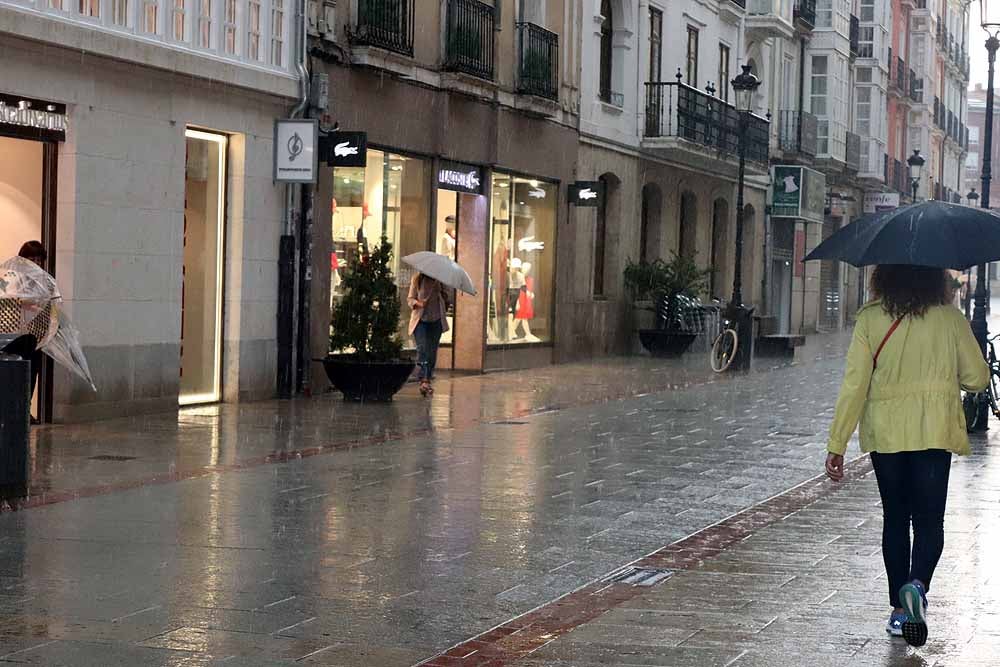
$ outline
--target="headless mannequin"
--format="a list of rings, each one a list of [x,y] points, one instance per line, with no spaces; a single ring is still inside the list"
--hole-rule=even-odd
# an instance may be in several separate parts
[[[521,271],[523,276],[526,289],[521,302],[525,304],[530,313],[518,312],[516,316],[516,322],[514,326],[514,337],[517,338],[519,331],[523,330],[524,334],[522,339],[526,342],[538,342],[540,339],[533,335],[530,328],[530,320],[533,315],[533,302],[535,295],[532,290],[533,286],[533,278],[528,278],[532,267],[531,263],[526,262],[522,264]]]
[[[515,316],[520,295],[520,290],[525,284],[525,277],[522,262],[519,258],[512,258],[510,262],[508,289],[508,325],[507,329],[509,339],[513,339],[516,337],[515,324]]]

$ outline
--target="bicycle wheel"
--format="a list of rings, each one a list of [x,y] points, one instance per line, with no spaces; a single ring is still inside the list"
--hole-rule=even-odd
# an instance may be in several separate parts
[[[738,339],[735,331],[731,329],[727,329],[720,333],[712,347],[712,351],[710,360],[713,371],[717,373],[723,372],[729,368],[735,357],[738,346]]]

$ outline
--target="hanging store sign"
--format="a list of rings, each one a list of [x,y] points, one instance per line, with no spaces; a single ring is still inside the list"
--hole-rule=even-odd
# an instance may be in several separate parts
[[[65,105],[0,93],[0,125],[12,126],[26,129],[28,134],[35,131],[40,139],[47,139],[64,140],[68,125]]]
[[[578,181],[568,185],[568,195],[570,204],[582,207],[598,207],[604,199],[604,189],[602,181]]]
[[[367,167],[367,134],[363,132],[332,132],[321,138],[320,145],[323,158],[327,165],[334,167]]]
[[[273,155],[274,153],[274,181],[281,183],[316,183],[318,170],[318,121],[314,119],[288,119],[275,121]]]
[[[863,213],[875,213],[880,211],[896,209],[900,203],[900,197],[899,193],[889,192],[866,192],[864,196],[863,205]]]
[[[442,160],[439,164],[437,179],[437,186],[441,189],[472,194],[482,194],[482,187],[483,177],[481,168],[472,165]]]
[[[772,217],[801,219],[805,221],[822,223],[824,219],[826,192],[826,183],[824,174],[805,167],[788,165],[777,165],[772,168]]]

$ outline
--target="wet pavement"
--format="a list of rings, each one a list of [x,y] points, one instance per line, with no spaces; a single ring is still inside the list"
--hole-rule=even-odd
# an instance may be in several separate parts
[[[348,405],[328,397],[314,400],[223,406],[164,416],[38,429],[33,436],[33,494],[23,511],[0,514],[0,662],[46,665],[413,665],[581,588],[623,566],[811,479],[820,468],[847,336],[814,337],[795,365],[769,364],[749,376],[717,378],[705,371],[703,355],[678,363],[618,360],[443,381],[433,402],[422,402],[410,387],[390,406]],[[727,564],[712,575],[686,556],[685,569],[646,593],[661,596],[693,575],[689,599],[677,609],[704,607],[715,614],[659,614],[684,618],[675,629],[646,624],[656,647],[712,650],[707,662],[684,663],[650,655],[634,664],[711,664],[726,657],[749,659],[756,631],[728,638],[725,600],[767,603],[751,615],[783,614],[794,608],[788,570],[797,565],[827,583],[837,572],[810,558],[823,531],[805,521],[811,506],[778,523],[742,522],[760,530],[713,562]],[[842,503],[830,564],[849,558],[852,544],[869,568],[863,579],[836,581],[837,590],[858,591],[848,640],[790,618],[801,642],[847,646],[864,636],[881,642],[881,590],[870,581],[879,573],[871,482],[861,480],[828,499]],[[613,642],[586,657],[581,633],[601,623],[593,618],[527,658],[538,664],[618,664]],[[988,456],[965,461],[974,491],[964,505],[982,519],[997,500]],[[782,527],[796,530],[758,548],[761,555],[741,560],[737,549]],[[977,553],[987,535],[970,526],[965,549]],[[962,511],[962,495],[956,495],[951,512]],[[618,637],[614,628],[592,632]],[[805,615],[811,598],[800,594]]]

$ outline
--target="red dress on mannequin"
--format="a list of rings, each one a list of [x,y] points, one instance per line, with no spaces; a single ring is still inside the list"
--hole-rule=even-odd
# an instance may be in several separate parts
[[[533,297],[528,295],[534,293],[533,286],[533,277],[529,276],[525,278],[525,288],[521,290],[518,300],[517,309],[515,319],[524,320],[528,320],[533,319],[534,315],[533,302]]]

